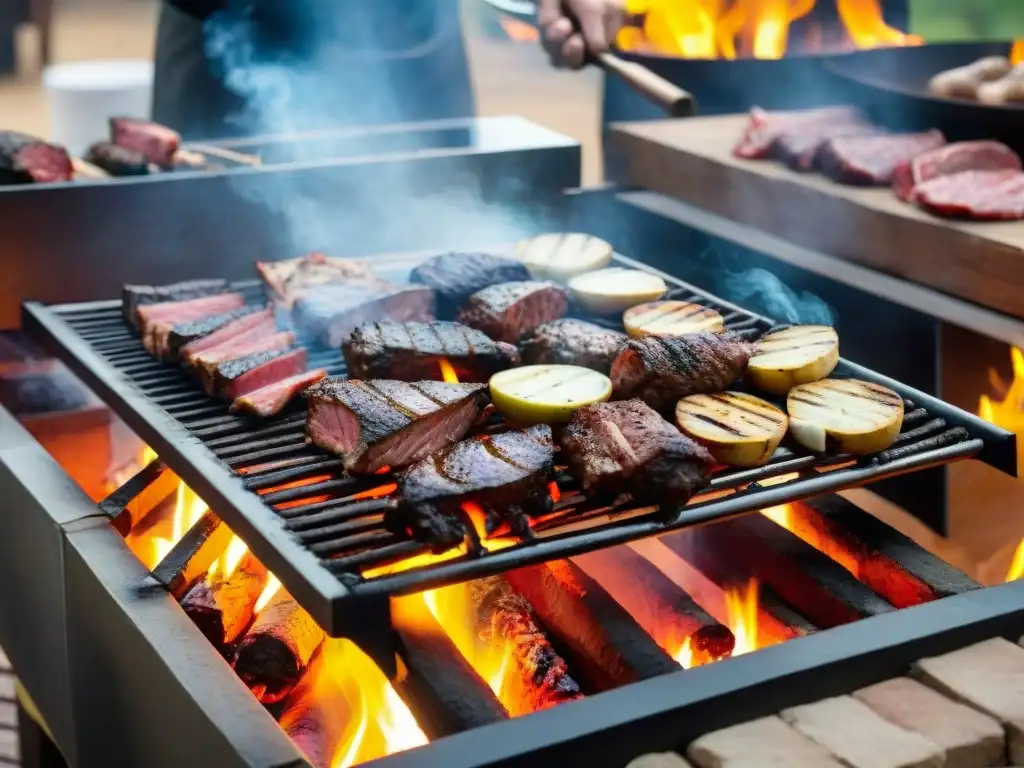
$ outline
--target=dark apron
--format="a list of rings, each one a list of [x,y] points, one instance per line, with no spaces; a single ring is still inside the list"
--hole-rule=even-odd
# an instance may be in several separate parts
[[[158,30],[152,118],[181,132],[186,138],[195,139],[250,135],[258,133],[422,121],[473,116],[475,107],[459,16],[458,0],[320,0],[314,13],[331,14],[308,25],[317,31],[297,45],[304,50],[264,51],[264,59],[294,61],[294,75],[287,71],[293,109],[288,110],[288,125],[276,126],[277,120],[261,119],[224,70],[221,62],[206,57],[204,24],[165,3],[162,8]]]

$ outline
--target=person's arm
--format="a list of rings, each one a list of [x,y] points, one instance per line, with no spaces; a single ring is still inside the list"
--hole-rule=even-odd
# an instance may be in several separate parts
[[[626,0],[540,0],[538,7],[538,21],[541,31],[541,40],[554,65],[578,69],[584,65],[587,54],[598,54],[607,51],[624,23],[626,14]]]

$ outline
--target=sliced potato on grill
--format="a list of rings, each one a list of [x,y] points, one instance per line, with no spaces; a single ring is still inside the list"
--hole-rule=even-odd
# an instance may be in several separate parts
[[[490,391],[493,404],[506,420],[518,426],[526,426],[541,423],[563,423],[569,421],[577,409],[583,406],[608,400],[612,392],[611,380],[607,376],[591,369],[569,365],[532,365],[510,369],[494,375],[490,380]]]
[[[612,261],[613,247],[605,241],[591,235],[576,233],[558,233],[544,235],[519,242],[516,248],[516,258],[523,263],[536,279],[544,279],[564,283],[579,274],[604,268]]]
[[[598,314],[615,314],[641,303],[654,301],[662,296],[667,290],[667,286],[662,278],[657,275],[640,270],[616,267],[612,267],[576,276],[568,282],[568,287],[572,298],[585,309]]]
[[[748,376],[755,385],[771,393],[784,394],[795,386],[824,379],[835,369],[839,359],[839,344],[836,332],[833,327],[818,325],[798,325],[776,332],[767,334],[757,341],[748,365]]]
[[[719,463],[739,467],[753,467],[762,465],[770,459],[787,431],[788,419],[782,410],[760,398],[740,392],[725,392],[708,395],[702,394],[682,398],[677,404],[675,414],[676,423],[680,430],[707,448]]]
[[[694,303],[670,300],[644,303],[630,308],[623,314],[623,323],[628,334],[635,338],[649,335],[665,337],[704,332],[717,332],[724,329],[724,321],[721,315],[714,310]]]
[[[826,450],[857,455],[865,455],[883,450],[891,445],[901,430],[904,411],[903,400],[899,394],[881,385],[854,379],[827,379],[794,387],[789,393],[787,401],[790,422],[789,429],[795,440],[812,451],[822,453]]]

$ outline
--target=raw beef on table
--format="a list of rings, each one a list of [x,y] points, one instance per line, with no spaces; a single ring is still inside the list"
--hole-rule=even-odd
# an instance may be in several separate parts
[[[916,186],[915,200],[924,208],[930,212],[947,217],[959,217],[980,220],[1024,220],[1024,173],[1014,170],[996,171],[967,171],[951,175],[941,176]]]
[[[890,184],[897,168],[923,153],[941,147],[946,143],[943,135],[938,129],[920,133],[887,135],[847,136],[830,139],[819,149],[817,163],[821,171],[837,182],[869,186]]]
[[[758,107],[751,108],[750,121],[742,137],[732,151],[735,156],[748,159],[763,159],[771,156],[777,142],[784,134],[819,125],[832,125],[864,122],[857,111],[853,107],[841,106],[797,111],[777,112],[769,112]]]
[[[893,189],[902,200],[910,201],[914,199],[918,185],[943,176],[969,171],[994,171],[1007,170],[1020,171],[1022,166],[1020,157],[1011,149],[1002,143],[994,141],[971,141],[954,143],[920,154],[898,166],[893,173]]]

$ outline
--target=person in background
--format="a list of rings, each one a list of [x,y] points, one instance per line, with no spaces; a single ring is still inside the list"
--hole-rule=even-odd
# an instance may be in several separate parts
[[[252,33],[249,40],[227,41],[227,45],[251,45],[252,61],[291,65],[315,85],[316,105],[308,110],[313,121],[305,129],[393,123],[465,117],[475,114],[475,103],[459,17],[459,0],[164,0],[158,25],[152,119],[176,129],[189,139],[208,139],[242,135],[258,130],[238,118],[245,113],[246,99],[229,86],[223,57],[213,53],[210,42],[217,29],[241,20]],[[538,6],[543,45],[556,67],[580,68],[588,52],[597,53],[608,48],[625,17],[625,0],[541,0]]]

